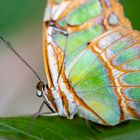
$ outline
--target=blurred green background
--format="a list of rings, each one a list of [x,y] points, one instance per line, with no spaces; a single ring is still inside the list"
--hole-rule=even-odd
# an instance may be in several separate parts
[[[0,0],[0,34],[8,39],[13,45],[16,49],[27,61],[37,72],[41,77],[42,80],[45,81],[45,74],[43,65],[42,50],[41,46],[42,32],[42,23],[43,15],[46,3],[46,0]],[[0,48],[0,101],[1,105],[0,108],[0,115],[9,115],[28,113],[35,113],[37,110],[42,99],[38,99],[35,94],[35,86],[38,81],[30,70],[13,54],[6,48],[5,49],[4,44]],[[132,24],[135,29],[140,29],[140,21],[139,14],[140,0],[120,0],[124,7],[125,15],[131,20]]]
[[[4,34],[9,34],[11,31],[13,35],[13,32],[20,30],[24,26],[34,26],[34,22],[41,22],[42,20],[44,10],[45,6],[45,0],[11,0],[0,0],[0,33],[6,35]]]

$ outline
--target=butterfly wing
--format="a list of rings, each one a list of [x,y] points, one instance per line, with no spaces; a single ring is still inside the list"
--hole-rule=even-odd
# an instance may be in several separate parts
[[[70,0],[58,0],[60,1],[49,0],[44,20],[44,58],[44,62],[46,70],[49,87],[53,87],[54,84],[59,84],[64,93],[65,94],[72,95],[76,103],[78,113],[85,118],[95,122],[107,125],[114,125],[129,119],[136,119],[140,117],[140,109],[139,101],[140,103],[139,88],[140,88],[139,77],[140,66],[138,62],[140,61],[139,38],[139,33],[132,30],[129,22],[123,15],[122,6],[115,0],[105,1],[107,0],[83,0],[79,2],[79,0],[72,1]],[[54,20],[55,26],[51,27],[56,31],[50,35],[49,40],[47,35],[49,28],[47,23]],[[67,32],[67,36],[64,32]]]
[[[140,67],[138,62],[140,62],[140,46],[139,41],[140,37],[139,33],[131,30],[122,28],[117,31],[112,30],[112,33],[109,32],[109,34],[105,33],[103,38],[99,38],[90,43],[89,47],[84,54],[79,60],[72,68],[69,75],[70,80],[78,96],[93,110],[109,125],[113,125],[117,124],[122,121],[130,119],[140,119]],[[106,47],[104,42],[110,38],[116,35],[120,35],[120,38],[116,37],[116,39],[110,42]],[[80,113],[82,113],[82,116],[86,116],[84,110],[80,106]],[[127,33],[125,35],[121,35],[122,30]]]

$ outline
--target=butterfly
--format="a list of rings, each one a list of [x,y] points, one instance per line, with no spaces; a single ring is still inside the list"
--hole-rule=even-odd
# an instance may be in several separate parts
[[[135,119],[140,119],[140,33],[132,29],[131,24],[128,19],[123,16],[123,9],[120,3],[116,0],[61,0],[48,0],[47,6],[45,10],[43,25],[43,48],[44,64],[48,83],[44,84],[41,80],[37,85],[37,95],[44,98],[44,101],[52,112],[50,115],[55,115],[64,116],[69,119],[73,119],[76,114],[90,121],[104,125],[109,125],[114,126],[126,120]]]

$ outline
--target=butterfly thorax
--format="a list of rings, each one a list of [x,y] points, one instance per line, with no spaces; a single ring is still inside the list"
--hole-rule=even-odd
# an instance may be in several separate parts
[[[37,85],[37,96],[39,97],[43,97],[47,105],[52,113],[57,113],[61,116],[64,116],[68,118],[68,119],[72,119],[75,114],[77,113],[76,110],[75,104],[73,99],[72,96],[66,95],[63,93],[63,91],[57,86],[50,89],[49,88],[47,84],[45,85],[41,80]]]

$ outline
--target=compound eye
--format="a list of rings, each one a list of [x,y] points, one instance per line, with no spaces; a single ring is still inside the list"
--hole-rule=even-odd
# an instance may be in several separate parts
[[[43,95],[42,91],[38,90],[37,90],[36,94],[38,97],[42,97]]]

